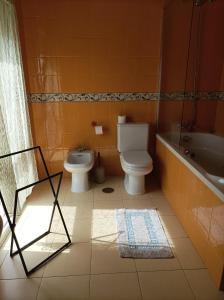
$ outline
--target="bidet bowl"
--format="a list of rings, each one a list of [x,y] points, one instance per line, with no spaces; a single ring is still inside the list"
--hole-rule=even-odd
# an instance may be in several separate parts
[[[72,178],[71,191],[74,192],[83,192],[88,190],[89,188],[88,171],[93,167],[94,161],[94,152],[91,150],[80,151],[74,150],[70,150],[67,156],[67,157],[64,162],[64,167],[68,172],[72,173]]]

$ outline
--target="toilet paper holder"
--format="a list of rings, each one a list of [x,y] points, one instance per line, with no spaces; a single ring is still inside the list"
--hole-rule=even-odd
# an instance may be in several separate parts
[[[102,135],[103,133],[103,126],[98,124],[96,123],[98,122],[93,121],[91,124],[93,128],[94,126],[95,134],[98,135]]]

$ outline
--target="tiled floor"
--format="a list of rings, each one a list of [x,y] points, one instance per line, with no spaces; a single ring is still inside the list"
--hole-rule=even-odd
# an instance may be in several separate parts
[[[141,196],[128,196],[124,190],[122,178],[110,178],[104,185],[94,185],[90,191],[80,194],[71,194],[70,189],[70,183],[66,178],[63,182],[60,197],[61,206],[73,244],[44,267],[33,274],[30,279],[26,279],[19,257],[11,259],[8,254],[9,242],[0,251],[0,300],[34,300],[67,300],[72,299],[121,300],[125,299],[130,300],[145,299],[154,300],[187,300],[193,299],[213,300],[224,299],[224,294],[216,289],[210,278],[208,273],[191,242],[162,193],[152,179],[149,185],[149,192]],[[115,209],[123,207],[130,208],[157,208],[166,233],[172,247],[175,257],[170,259],[128,259],[120,258],[116,242],[117,238],[117,232],[115,216]],[[18,233],[21,243],[26,243],[30,238],[41,233],[47,227],[52,199],[49,188],[46,184],[41,184],[38,190],[33,191],[18,225]],[[29,267],[31,267],[61,245],[66,238],[59,216],[56,213],[53,224],[54,233],[32,246],[25,254]],[[114,187],[114,194],[104,194],[101,190],[106,186]]]

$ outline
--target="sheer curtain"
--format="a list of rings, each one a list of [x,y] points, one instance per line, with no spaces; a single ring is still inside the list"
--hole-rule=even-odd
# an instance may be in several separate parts
[[[15,10],[13,2],[9,0],[0,0],[0,155],[21,150],[32,147],[32,140],[28,110],[27,100],[25,90],[19,40]],[[21,187],[37,180],[37,173],[34,155],[32,152],[16,155],[13,159],[0,161],[0,188],[5,198],[10,209],[14,200],[14,194],[15,188]],[[30,193],[32,189],[29,189],[20,194],[19,198],[20,202],[20,208],[24,205],[26,198]]]

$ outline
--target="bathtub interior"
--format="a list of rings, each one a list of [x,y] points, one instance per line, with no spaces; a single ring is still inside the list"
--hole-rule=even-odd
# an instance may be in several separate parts
[[[222,192],[224,193],[224,137],[223,137],[208,133],[194,132],[183,132],[180,137],[178,145],[178,135],[173,132],[169,132],[161,135],[173,148],[181,154],[184,159],[185,159],[204,176],[212,183]]]
[[[183,149],[185,154],[189,153],[190,157],[204,169],[209,175],[213,175],[213,177],[217,177],[224,178],[224,138],[213,134],[203,133],[185,133],[181,135],[180,145]],[[189,152],[185,150],[188,148]]]

